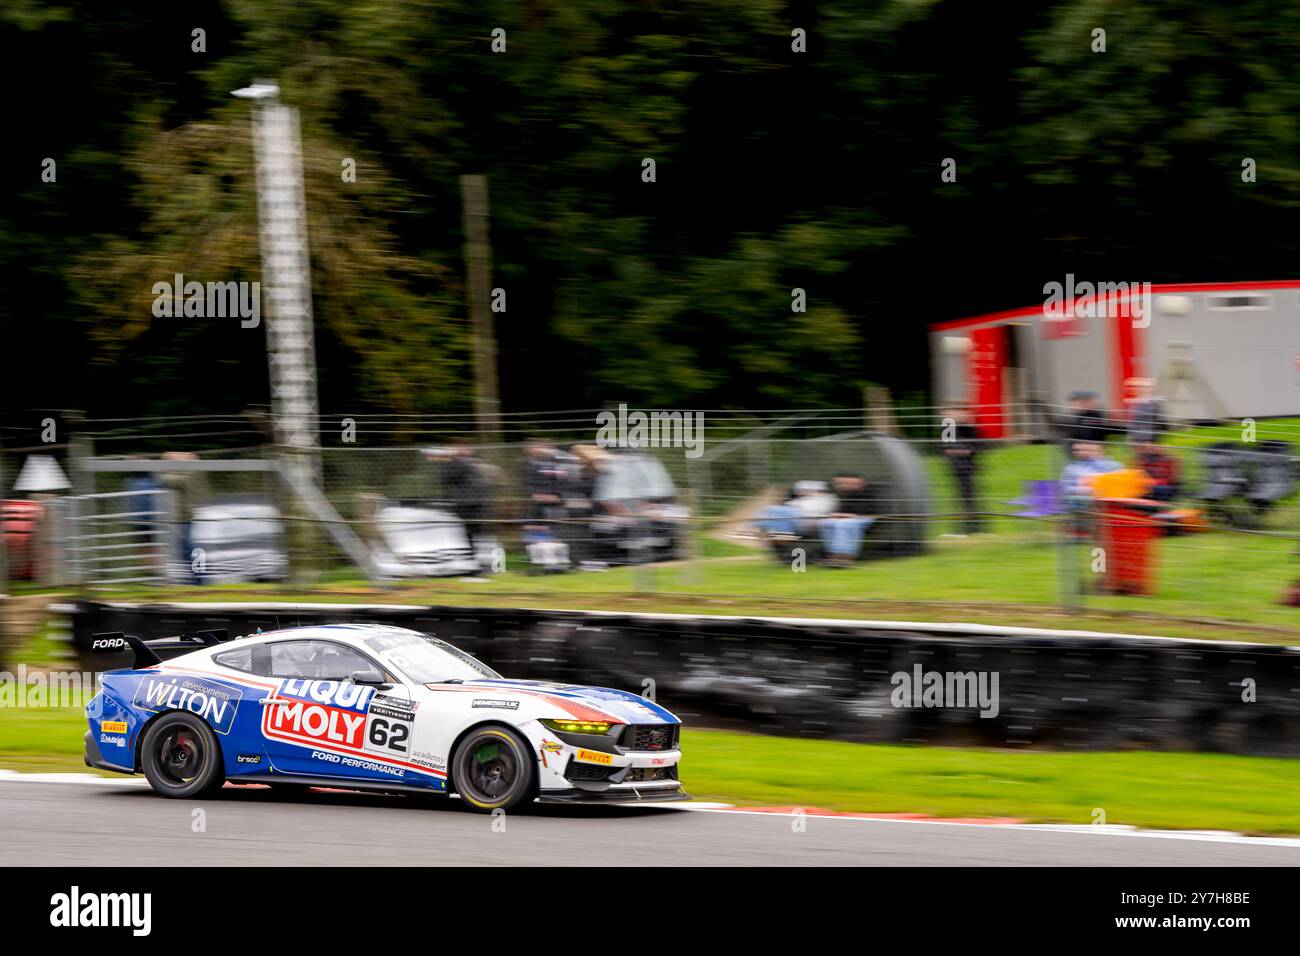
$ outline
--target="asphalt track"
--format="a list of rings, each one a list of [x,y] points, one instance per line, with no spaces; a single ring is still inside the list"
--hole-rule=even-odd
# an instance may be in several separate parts
[[[978,825],[806,816],[800,833],[789,814],[658,808],[535,807],[499,820],[466,811],[456,800],[323,791],[288,794],[266,788],[227,787],[212,798],[196,801],[167,800],[126,778],[111,785],[71,779],[59,782],[19,781],[0,779],[0,867],[15,865],[259,865],[497,865],[906,866],[1027,865],[1078,866],[1239,866],[1300,865],[1300,840],[1255,840],[1220,834],[1163,834],[1096,827],[1064,828]]]

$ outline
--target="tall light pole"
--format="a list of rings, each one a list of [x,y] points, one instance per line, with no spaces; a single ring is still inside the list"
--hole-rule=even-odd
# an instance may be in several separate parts
[[[460,182],[462,195],[468,301],[473,333],[474,404],[480,443],[494,447],[501,441],[497,359],[493,314],[490,307],[491,261],[489,237],[489,204],[486,175],[461,175]]]
[[[301,480],[320,483],[318,404],[309,258],[298,111],[280,103],[278,85],[260,81],[231,93],[235,96],[255,101],[253,128],[263,282],[268,315],[266,334],[274,427],[277,442],[286,453],[286,464]]]

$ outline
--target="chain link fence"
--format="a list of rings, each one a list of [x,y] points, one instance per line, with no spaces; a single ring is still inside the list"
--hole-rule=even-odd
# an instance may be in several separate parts
[[[278,450],[262,443],[202,449],[209,422],[180,423],[171,433],[125,422],[55,447],[8,450],[0,463],[11,487],[33,456],[49,456],[69,478],[70,488],[5,490],[6,567],[18,586],[84,587],[104,591],[168,585],[264,581],[316,586],[368,581],[388,586],[432,579],[494,579],[523,594],[656,594],[670,608],[674,597],[792,605],[881,602],[1036,605],[1075,608],[1115,590],[1113,564],[1131,544],[1091,480],[1125,468],[1150,480],[1109,496],[1156,501],[1145,513],[1148,590],[1164,610],[1229,617],[1246,605],[1282,626],[1295,626],[1281,600],[1297,573],[1297,420],[1168,424],[1152,441],[1136,441],[1126,421],[1035,406],[961,411],[913,406],[889,411],[704,413],[698,441],[638,441],[636,435],[600,436],[595,411],[508,422],[498,444],[469,443],[472,423],[461,420],[363,420],[351,435],[343,418],[324,423],[312,497],[281,479]],[[979,432],[996,416],[1006,438],[987,440]]]

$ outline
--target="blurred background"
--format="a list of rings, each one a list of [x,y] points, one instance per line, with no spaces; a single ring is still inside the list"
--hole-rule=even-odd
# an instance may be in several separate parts
[[[369,2],[121,3],[109,15],[96,3],[14,1],[0,15],[8,136],[0,223],[0,312],[7,354],[22,356],[23,376],[5,375],[3,409],[80,408],[104,417],[236,412],[268,398],[263,335],[231,323],[152,321],[150,284],[178,272],[203,281],[260,278],[249,103],[229,93],[266,78],[300,114],[321,408],[332,412],[468,413],[469,346],[459,175],[486,174],[490,187],[492,284],[508,290],[507,311],[496,318],[503,409],[588,408],[619,401],[658,407],[818,408],[857,405],[865,382],[917,403],[932,395],[925,325],[1042,300],[1044,282],[1079,277],[1176,282],[1291,278],[1300,238],[1288,227],[1300,194],[1296,11],[1264,3],[870,3]],[[807,312],[791,314],[791,288],[807,290]],[[42,182],[43,159],[57,160],[57,183]],[[656,160],[657,182],[642,182],[642,159]],[[1255,183],[1241,182],[1245,157],[1258,163]],[[342,160],[356,161],[356,182],[341,182]],[[1093,53],[1092,30],[1106,30],[1106,53]],[[940,180],[945,158],[956,160],[956,182]],[[505,29],[506,53],[491,52],[495,28]],[[793,30],[806,30],[806,52],[793,52]]]

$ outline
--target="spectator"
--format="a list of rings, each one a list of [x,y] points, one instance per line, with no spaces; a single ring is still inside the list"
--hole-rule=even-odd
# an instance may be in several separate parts
[[[555,447],[545,440],[533,440],[528,444],[524,478],[525,490],[529,499],[529,518],[537,522],[550,522],[562,517],[563,504],[562,495],[563,468],[557,458]]]
[[[479,497],[481,510],[478,528],[475,535],[480,564],[490,568],[494,566],[496,554],[500,553],[499,544],[499,503],[506,480],[504,470],[499,465],[471,455],[470,463],[476,468],[480,492]]]
[[[770,535],[777,535],[794,537],[798,535],[797,522],[800,513],[793,503],[795,496],[792,492],[791,497],[782,504],[765,507],[759,514],[757,524],[760,529]]]
[[[1154,395],[1154,381],[1143,378],[1131,378],[1127,380],[1128,404],[1128,433],[1130,442],[1136,446],[1158,443],[1159,435],[1166,429],[1162,400]]]
[[[157,546],[161,538],[160,532],[163,527],[162,512],[165,506],[165,496],[157,493],[165,490],[164,486],[153,473],[144,472],[128,477],[124,483],[124,490],[132,493],[126,500],[127,510],[134,516],[129,525],[141,547],[141,556],[149,565],[165,572],[167,557],[165,551]],[[130,456],[132,460],[139,460],[140,456]]]
[[[564,469],[553,446],[545,439],[532,439],[527,445],[523,479],[524,488],[528,499],[526,514],[527,520],[522,530],[522,538],[532,563],[550,571],[564,571],[569,569],[568,547],[555,535],[554,524],[565,518],[563,498]]]
[[[964,403],[958,403],[945,411],[941,437],[941,449],[951,468],[959,490],[959,499],[963,516],[961,535],[973,534],[982,530],[982,519],[979,513],[977,498],[976,475],[978,466],[979,438],[968,406]]]
[[[1067,508],[1074,517],[1076,530],[1086,526],[1088,516],[1092,509],[1093,497],[1092,479],[1097,475],[1122,469],[1122,465],[1106,456],[1101,445],[1090,442],[1076,442],[1071,449],[1071,459],[1063,470],[1060,482],[1062,498]]]
[[[197,508],[208,495],[208,487],[204,473],[196,471],[169,471],[162,474],[162,482],[172,492],[178,553],[182,564],[181,577],[185,582],[193,584],[202,583],[198,571],[201,555],[196,554],[193,545],[193,516]],[[197,461],[199,456],[191,452],[166,452],[161,456],[163,460],[180,462]]]
[[[860,476],[844,474],[833,477],[832,484],[837,500],[833,510],[820,521],[820,532],[826,555],[826,563],[833,567],[849,567],[858,556],[864,532],[875,522],[880,510],[873,490]]]
[[[585,570],[599,570],[608,565],[600,559],[599,550],[596,546],[594,522],[596,517],[595,490],[605,452],[596,445],[574,445],[571,450],[579,463],[577,469],[568,476],[564,489],[564,508],[566,535],[570,560]]]
[[[456,438],[444,454],[446,459],[443,474],[443,489],[453,511],[463,524],[470,549],[472,562],[481,570],[479,548],[486,538],[485,524],[488,514],[489,481],[482,462],[477,459],[472,445],[467,438]]]
[[[1137,466],[1149,476],[1153,483],[1147,496],[1156,501],[1169,502],[1177,497],[1180,489],[1179,478],[1179,466],[1176,458],[1153,442],[1140,446],[1136,460]]]
[[[782,504],[765,508],[761,514],[758,523],[759,527],[769,534],[796,537],[805,536],[814,531],[819,520],[831,512],[835,506],[835,497],[828,493],[824,482],[808,480],[795,481],[791,491],[791,497]]]
[[[800,481],[795,484],[796,496],[789,503],[796,511],[796,523],[799,533],[803,536],[811,536],[825,517],[836,508],[836,499],[823,481]]]
[[[1106,412],[1098,409],[1095,393],[1082,391],[1070,394],[1069,409],[1062,421],[1062,431],[1067,442],[1084,442],[1101,444],[1105,442],[1111,428]]]

